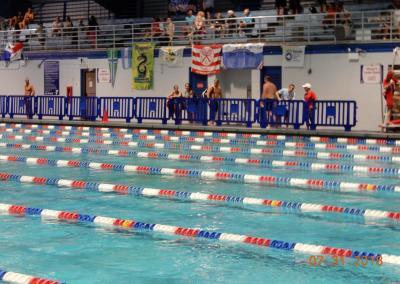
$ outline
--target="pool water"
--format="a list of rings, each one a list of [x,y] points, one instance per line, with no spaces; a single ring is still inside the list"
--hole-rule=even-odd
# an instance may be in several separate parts
[[[309,255],[261,247],[140,231],[130,231],[87,224],[43,220],[39,217],[21,217],[0,215],[0,268],[55,279],[69,283],[240,283],[356,283],[367,282],[392,283],[400,281],[400,266],[368,264],[364,267],[354,265],[355,259],[345,258],[344,265],[331,266],[328,262],[318,266],[312,266],[308,263]],[[234,205],[206,202],[194,202],[138,196],[109,194],[76,189],[58,188],[54,186],[11,182],[0,182],[0,202],[42,208],[67,211],[185,227],[268,238],[293,242],[329,246],[400,255],[400,224],[391,220],[377,220],[338,214],[314,213],[303,213],[274,208]],[[30,165],[19,162],[0,162],[0,171],[14,174],[121,184],[185,191],[333,205],[391,211],[399,211],[400,196],[395,193],[347,193],[221,181],[213,181],[190,177],[179,177],[140,174],[79,168],[68,168],[45,165]],[[246,165],[146,159],[133,157],[123,157],[0,148],[0,155],[9,155],[136,165],[145,165],[154,167],[185,168],[214,171],[227,171],[235,173],[383,184],[398,184],[398,178],[337,173],[315,172],[308,170],[275,169]],[[274,156],[262,156],[266,159],[322,162],[316,159]],[[77,147],[94,147],[106,149],[127,149],[126,147],[86,144]],[[362,162],[369,166],[398,167],[391,163]],[[214,153],[219,156],[252,157],[245,154],[232,154]],[[60,143],[39,142],[48,145],[65,145]],[[348,160],[334,163],[355,164]],[[0,142],[17,143],[2,138]],[[167,153],[179,151],[156,150]]]

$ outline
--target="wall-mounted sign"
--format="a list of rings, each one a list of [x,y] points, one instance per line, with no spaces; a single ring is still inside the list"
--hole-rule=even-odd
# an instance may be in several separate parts
[[[44,64],[44,95],[59,95],[59,79],[60,75],[59,70],[59,61],[45,61]]]
[[[383,81],[383,65],[381,64],[371,64],[367,65],[361,65],[361,83],[368,84],[381,84]]]
[[[97,82],[100,83],[110,83],[111,81],[111,77],[110,70],[108,69],[99,68],[97,71]]]

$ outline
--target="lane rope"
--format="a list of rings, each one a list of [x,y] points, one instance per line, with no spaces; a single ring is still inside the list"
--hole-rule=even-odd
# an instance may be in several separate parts
[[[227,181],[280,187],[287,188],[300,188],[318,190],[325,190],[329,192],[375,193],[375,194],[384,192],[389,193],[396,193],[400,192],[400,186],[396,185],[385,185],[347,182],[330,180],[295,178],[283,177],[246,174],[228,172],[206,171],[194,169],[176,168],[164,168],[135,165],[116,164],[85,161],[69,160],[59,160],[43,158],[16,156],[11,156],[1,155],[0,160],[4,162],[21,162],[30,165],[65,167],[78,168],[85,168],[106,171],[118,171],[138,174],[151,175],[158,175],[180,177],[188,177],[208,180]]]
[[[61,284],[61,282],[54,280],[47,279],[29,275],[8,271],[5,270],[0,268],[0,282],[16,284]],[[0,210],[4,212],[2,207]],[[1,206],[3,205],[2,203]]]
[[[400,176],[400,168],[388,167],[376,167],[360,166],[347,164],[329,163],[317,163],[297,161],[286,161],[266,159],[258,159],[242,158],[230,156],[223,157],[219,156],[201,155],[197,155],[192,153],[180,154],[153,152],[132,151],[120,150],[113,150],[84,147],[74,147],[76,148],[54,146],[23,144],[10,144],[0,142],[0,148],[8,148],[28,150],[54,152],[63,152],[77,154],[91,154],[107,156],[132,157],[150,159],[203,163],[245,164],[248,165],[269,168],[279,168],[295,170],[316,171],[339,173],[358,173],[377,176],[385,176],[396,177]],[[391,157],[396,161],[400,162],[400,157]]]
[[[189,228],[171,225],[153,223],[109,217],[98,216],[73,212],[38,208],[26,207],[20,205],[0,204],[0,211],[10,215],[23,216],[38,216],[44,219],[50,219],[62,221],[67,221],[70,223],[91,223],[99,226],[123,228],[129,230],[137,230],[189,237],[189,238],[245,244],[265,248],[273,248],[283,251],[307,254],[318,254],[338,256],[342,256],[348,258],[367,258],[382,262],[382,264],[389,264],[400,265],[400,256],[370,252],[361,250],[334,247],[321,245],[307,244],[277,240],[269,238],[235,234],[204,230],[200,228]]]

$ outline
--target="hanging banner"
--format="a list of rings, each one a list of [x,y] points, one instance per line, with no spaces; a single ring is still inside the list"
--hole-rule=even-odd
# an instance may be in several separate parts
[[[3,57],[2,59],[6,61],[11,62],[16,60],[20,60],[22,57],[22,53],[24,45],[20,42],[18,42],[14,44],[10,43],[7,43],[3,53]]]
[[[111,74],[109,69],[102,68],[98,68],[97,73],[97,82],[100,83],[111,83]]]
[[[371,64],[367,65],[361,65],[361,70],[360,74],[361,74],[360,78],[360,82],[366,84],[381,84],[383,81],[383,65],[381,64]]]
[[[263,62],[263,44],[225,44],[222,49],[223,53],[223,69],[258,69],[262,68]]]
[[[136,90],[149,90],[153,89],[154,55],[154,43],[139,43],[134,45],[132,57],[132,78],[133,76],[132,84],[132,88]]]
[[[305,51],[305,46],[282,46],[282,66],[285,67],[304,67]]]
[[[119,55],[119,51],[114,49],[109,49],[107,52],[108,60],[109,64],[109,68],[110,72],[111,80],[112,87],[114,87],[116,77],[118,62]]]
[[[43,65],[44,73],[44,95],[59,95],[59,73],[59,61],[45,61]]]
[[[131,69],[132,67],[132,47],[128,47],[121,50],[121,55],[122,65],[123,69]]]
[[[159,56],[161,59],[161,64],[165,65],[169,67],[179,67],[183,66],[183,57],[184,47],[161,47]]]
[[[212,45],[208,46],[200,45],[192,45],[192,64],[191,69],[193,73],[204,75],[210,75],[217,74],[221,72],[221,57],[222,45]]]

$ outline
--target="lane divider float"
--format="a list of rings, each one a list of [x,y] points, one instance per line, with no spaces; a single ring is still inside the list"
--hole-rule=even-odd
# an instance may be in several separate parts
[[[342,256],[348,258],[363,258],[379,260],[384,264],[400,265],[400,256],[371,252],[367,251],[343,248],[338,248],[329,246],[308,244],[277,240],[269,238],[210,231],[199,228],[189,228],[172,225],[150,223],[134,220],[130,220],[110,217],[98,216],[66,211],[27,207],[20,205],[0,204],[0,211],[10,215],[20,216],[38,216],[44,219],[50,219],[62,221],[67,221],[70,223],[90,223],[98,226],[122,228],[128,230],[137,230],[181,236],[196,239],[203,239],[207,240],[243,244],[265,248],[273,248],[283,251],[307,254],[317,254],[338,256]]]
[[[47,279],[29,275],[19,273],[8,271],[5,270],[0,268],[0,282],[16,284],[61,284],[61,282],[54,280]],[[4,212],[3,204],[0,204],[0,211]]]
[[[396,177],[400,176],[400,168],[376,167],[360,166],[347,164],[323,163],[317,163],[297,161],[286,161],[266,159],[257,159],[241,158],[229,156],[224,157],[216,156],[189,154],[180,154],[153,152],[124,151],[120,150],[112,150],[93,148],[72,148],[41,145],[19,144],[9,144],[0,142],[0,148],[5,147],[19,149],[39,150],[51,152],[65,152],[77,154],[91,154],[108,156],[132,157],[149,159],[183,161],[183,162],[212,163],[243,164],[268,168],[280,168],[296,170],[333,172],[336,173],[356,173],[372,175]],[[400,157],[393,157],[398,159],[400,162]]]
[[[291,142],[287,142],[285,146],[272,148],[258,148],[221,146],[205,145],[193,145],[189,144],[172,142],[160,143],[140,141],[125,141],[115,140],[93,139],[70,138],[60,137],[27,136],[21,135],[8,135],[0,134],[0,139],[15,140],[25,140],[39,142],[59,143],[76,144],[86,144],[91,143],[96,144],[129,147],[145,147],[149,148],[152,147],[160,149],[168,148],[169,149],[183,149],[199,151],[207,151],[229,153],[239,153],[258,154],[273,153],[273,151],[286,151],[285,148],[291,148]],[[360,152],[365,151],[370,151],[382,153],[388,153],[395,154],[400,153],[400,147],[384,147],[347,145],[345,148],[339,150]],[[322,144],[325,146],[320,148],[309,148],[313,150],[335,150],[336,148],[325,147],[328,144]],[[301,145],[297,147],[299,143],[295,143],[293,147],[300,149],[304,149]]]
[[[370,209],[321,204],[305,203],[293,201],[288,201],[246,197],[215,194],[209,194],[201,192],[188,192],[169,189],[146,188],[132,185],[112,184],[100,183],[87,181],[62,179],[55,178],[27,176],[5,173],[0,173],[0,180],[5,181],[10,181],[22,183],[31,183],[37,185],[46,185],[72,189],[81,189],[103,193],[108,193],[155,198],[166,200],[195,201],[210,204],[236,205],[256,207],[265,207],[274,209],[278,208],[287,212],[295,214],[300,213],[319,213],[349,216],[356,216],[378,220],[393,220],[400,221],[400,212],[389,211]]]
[[[121,133],[144,134],[155,134],[198,137],[223,137],[234,138],[255,139],[298,141],[305,141],[327,143],[357,144],[378,145],[389,145],[400,146],[400,139],[386,139],[339,137],[307,136],[287,135],[265,134],[236,133],[222,132],[193,131],[171,130],[124,128],[90,127],[70,126],[48,125],[26,124],[18,124],[0,123],[0,127],[4,128],[9,127],[15,129],[23,129],[24,126],[28,130],[48,130],[75,131],[77,132],[88,131],[92,133]]]
[[[7,162],[20,162],[33,165],[79,168],[86,168],[105,171],[119,171],[138,174],[151,175],[158,175],[180,177],[186,177],[210,180],[237,182],[289,188],[301,188],[319,190],[325,190],[331,192],[344,192],[377,193],[387,192],[394,193],[400,192],[400,185],[384,185],[361,183],[347,182],[330,180],[295,178],[283,177],[246,174],[228,172],[206,171],[194,169],[176,168],[164,168],[135,165],[116,164],[85,161],[69,160],[59,160],[43,158],[16,156],[10,156],[0,155],[0,161]]]

